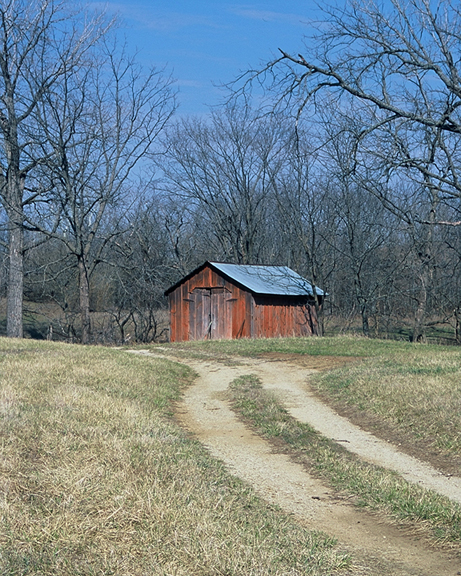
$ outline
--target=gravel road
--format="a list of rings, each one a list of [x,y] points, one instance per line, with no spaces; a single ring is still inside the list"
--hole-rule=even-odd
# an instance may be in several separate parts
[[[363,459],[396,471],[408,480],[439,492],[461,503],[461,478],[445,476],[429,465],[400,451],[395,447],[352,424],[318,399],[309,388],[308,377],[316,370],[285,361],[250,359],[240,359],[234,364],[206,360],[186,359],[182,357],[178,360],[193,368],[199,375],[194,384],[186,390],[178,412],[179,421],[202,442],[214,456],[222,460],[231,472],[250,483],[263,498],[295,516],[297,520],[312,529],[321,530],[337,538],[340,546],[352,552],[357,560],[353,574],[405,576],[454,576],[461,573],[461,559],[459,552],[432,550],[428,542],[395,526],[381,518],[352,506],[345,499],[340,499],[326,486],[308,474],[303,466],[293,461],[288,455],[275,452],[269,443],[247,429],[231,410],[226,399],[226,389],[234,379],[243,374],[255,374],[261,379],[263,386],[275,393],[294,417],[311,425],[324,435],[340,443]]]

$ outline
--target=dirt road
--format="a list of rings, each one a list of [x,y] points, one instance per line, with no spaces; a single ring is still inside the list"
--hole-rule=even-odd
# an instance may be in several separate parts
[[[225,392],[230,382],[242,374],[256,374],[262,380],[263,386],[275,392],[294,417],[310,424],[326,436],[345,444],[347,449],[358,454],[363,459],[393,469],[410,481],[435,490],[461,503],[461,478],[444,476],[430,466],[398,451],[395,447],[350,423],[317,399],[309,388],[308,377],[314,370],[285,361],[241,360],[234,365],[209,361],[184,359],[179,359],[194,369],[200,375],[193,386],[186,390],[178,415],[180,420],[215,456],[223,461],[231,472],[250,483],[263,498],[290,513],[310,528],[324,531],[337,538],[341,546],[353,552],[357,562],[354,574],[409,576],[454,576],[461,573],[461,558],[453,552],[431,550],[428,543],[367,512],[362,511],[337,498],[330,489],[308,474],[304,468],[290,459],[288,455],[274,452],[270,444],[247,429],[236,417],[226,400]]]

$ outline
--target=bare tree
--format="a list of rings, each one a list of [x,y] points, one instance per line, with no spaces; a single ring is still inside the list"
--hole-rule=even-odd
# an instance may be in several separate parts
[[[277,237],[285,246],[284,260],[302,275],[312,281],[314,305],[318,322],[318,335],[324,336],[324,317],[323,294],[318,293],[317,286],[326,287],[333,262],[331,250],[335,243],[336,231],[336,218],[333,212],[328,189],[318,169],[318,151],[313,143],[316,139],[309,130],[298,126],[296,130],[286,130],[285,135],[281,167],[277,165],[272,177],[279,218]]]
[[[412,278],[409,284],[408,292],[414,305],[414,319],[411,339],[417,341],[424,339],[427,318],[434,300],[435,293],[440,292],[440,287],[436,287],[437,270],[441,270],[442,255],[437,248],[441,243],[446,228],[456,224],[453,207],[459,202],[458,195],[452,186],[449,190],[441,181],[446,173],[455,176],[458,169],[457,152],[458,144],[453,136],[445,134],[440,128],[412,125],[406,120],[398,119],[375,130],[362,140],[360,147],[360,158],[355,162],[365,169],[356,171],[354,176],[364,189],[380,200],[384,207],[400,220],[404,231],[412,264],[407,271]],[[446,314],[440,311],[440,322],[446,321]]]
[[[399,117],[429,127],[460,134],[459,100],[461,96],[461,81],[459,66],[459,44],[461,37],[461,11],[457,2],[441,0],[435,3],[425,0],[391,0],[386,5],[372,0],[366,3],[350,0],[343,5],[331,7],[324,5],[325,20],[319,28],[321,31],[310,39],[313,43],[308,53],[314,53],[314,59],[308,60],[301,54],[294,56],[280,50],[281,56],[265,68],[276,72],[275,80],[284,98],[298,96],[301,104],[307,104],[312,97],[325,89],[337,94],[344,91],[383,112],[379,120],[385,122]]]
[[[22,321],[24,258],[24,234],[25,212],[31,205],[42,199],[42,190],[27,185],[33,172],[44,160],[39,151],[43,136],[36,118],[37,109],[47,94],[61,84],[76,68],[81,66],[95,42],[107,29],[101,17],[89,20],[81,26],[65,11],[63,5],[50,0],[7,0],[0,7],[0,196],[8,221],[7,335],[11,337],[23,337]]]
[[[441,196],[459,197],[461,193],[459,142],[461,131],[461,68],[460,64],[461,14],[459,3],[452,0],[440,0],[434,3],[429,0],[392,0],[384,4],[372,0],[366,3],[350,0],[343,5],[332,7],[324,6],[325,20],[306,45],[306,54],[293,55],[281,50],[281,56],[267,65],[263,70],[251,71],[244,76],[248,84],[256,78],[262,81],[270,72],[278,105],[293,105],[298,115],[307,110],[311,110],[326,97],[340,109],[344,106],[344,99],[351,99],[366,112],[368,120],[362,127],[359,137],[366,139],[368,135],[376,131],[406,132],[406,139],[410,146],[400,148],[396,139],[392,154],[393,164],[416,170],[438,187]],[[427,158],[421,156],[420,149],[429,131],[433,135],[435,158],[443,163],[427,164]]]
[[[255,81],[263,83],[275,97],[275,107],[292,109],[296,117],[310,116],[327,106],[335,106],[338,117],[350,110],[350,121],[356,123],[356,139],[351,175],[358,182],[363,169],[360,187],[375,195],[393,215],[398,217],[406,229],[414,264],[411,272],[418,280],[408,278],[415,305],[414,340],[423,337],[439,267],[440,256],[435,247],[440,238],[437,228],[461,225],[456,207],[461,197],[461,161],[460,146],[461,124],[461,10],[458,2],[451,0],[391,0],[387,2],[349,0],[341,5],[322,6],[325,17],[314,33],[307,39],[305,53],[292,54],[280,49],[280,56],[262,69],[250,71],[242,77],[246,88]],[[418,202],[399,198],[404,190],[418,197]]]
[[[229,106],[223,110],[212,112],[210,120],[182,120],[168,134],[167,146],[169,163],[164,167],[168,189],[187,202],[189,207],[201,214],[203,223],[202,234],[212,231],[212,236],[208,235],[215,252],[238,263],[253,264],[260,261],[265,244],[264,229],[270,213],[270,201],[272,186],[270,175],[276,163],[280,163],[280,149],[283,145],[278,124],[270,119],[258,118],[257,114],[247,106]]]
[[[120,224],[129,203],[135,201],[140,189],[139,180],[131,178],[135,168],[155,154],[152,146],[175,110],[175,93],[172,87],[172,80],[160,70],[152,69],[146,72],[115,45],[110,46],[106,44],[91,67],[74,76],[59,92],[55,91],[47,94],[40,119],[49,152],[49,160],[45,166],[53,192],[53,206],[60,219],[59,228],[55,231],[43,230],[46,235],[59,238],[78,266],[80,315],[81,319],[81,342],[88,343],[91,339],[90,296],[90,279],[97,265],[104,260],[104,253],[108,245],[123,229]],[[110,207],[110,224],[107,218]]]
[[[176,270],[178,262],[171,249],[169,225],[165,221],[165,212],[161,201],[153,190],[149,190],[147,194],[140,197],[135,207],[127,216],[129,225],[116,241],[112,272],[114,296],[110,312],[118,329],[122,341],[148,342],[165,336],[166,328],[165,322],[167,302],[163,290],[179,279]],[[190,268],[181,273],[179,277],[183,276]]]

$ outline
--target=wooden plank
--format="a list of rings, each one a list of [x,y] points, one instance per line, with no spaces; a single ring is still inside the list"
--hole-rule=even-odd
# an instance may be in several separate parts
[[[211,339],[211,331],[212,327],[211,322],[212,319],[211,314],[211,294],[209,289],[204,289],[201,291],[202,301],[202,320],[201,324],[202,328],[202,339]]]
[[[181,339],[186,342],[189,338],[189,324],[188,305],[186,309],[185,305],[184,300],[188,298],[188,283],[184,283],[181,288],[181,300],[179,304],[181,308]]]
[[[286,316],[286,308],[287,308],[285,304],[282,304],[277,307],[278,308],[277,313],[277,317],[278,333],[279,337],[285,337],[286,335],[286,324],[285,320]]]
[[[182,286],[179,286],[174,293],[175,300],[176,320],[176,338],[178,342],[183,340],[181,329],[182,323],[182,304],[181,302]]]
[[[273,330],[274,336],[279,337],[281,336],[281,319],[280,317],[282,309],[282,306],[278,304],[274,303],[272,307],[273,326]]]
[[[225,313],[224,306],[224,292],[221,290],[212,289],[211,294],[211,315],[212,327],[211,338],[216,339],[222,339],[224,330],[224,317]]]
[[[288,304],[284,308],[284,336],[287,337],[291,336],[290,316],[291,308]]]
[[[204,274],[203,279],[205,283],[204,286],[208,287],[212,287],[213,286],[213,282],[212,277],[213,272],[209,266],[207,266],[204,270]]]
[[[211,301],[209,289],[203,288],[195,288],[191,295],[195,302],[195,317],[194,321],[195,325],[194,328],[195,340],[201,340],[209,338],[210,309]]]
[[[183,307],[182,302],[182,285],[177,287],[173,294],[174,298],[175,320],[175,341],[183,341],[182,326]]]
[[[251,294],[250,321],[250,337],[255,338],[259,337],[258,332],[258,305],[256,300]]]
[[[181,309],[179,304],[178,306],[178,295],[180,292],[180,286],[172,293],[174,313],[174,341],[181,341],[180,327]]]
[[[297,337],[302,336],[302,332],[300,320],[300,316],[299,307],[295,305],[293,305],[293,325],[294,335]]]
[[[176,321],[176,312],[174,308],[174,292],[173,292],[168,295],[169,314],[170,324],[170,341],[172,342],[176,341],[175,323]]]
[[[251,330],[250,335],[251,338],[255,338],[258,337],[257,334],[257,304],[256,299],[252,296],[251,308],[250,323]]]
[[[296,306],[290,304],[288,312],[289,318],[288,316],[289,335],[293,337],[297,336],[295,326],[295,318]]]
[[[248,292],[245,292],[245,325],[246,327],[244,331],[244,337],[252,337],[252,321],[254,301],[252,294]]]
[[[233,335],[232,334],[233,322],[234,306],[237,300],[233,298],[225,298],[224,302],[225,316],[224,329],[224,333],[223,338],[228,339],[232,339]]]
[[[189,298],[183,300],[184,313],[186,313],[187,305],[189,308],[189,323],[188,332],[189,340],[196,340],[196,331],[197,303],[194,294],[190,294]]]
[[[196,302],[197,311],[196,316],[196,339],[201,340],[206,339],[207,335],[209,319],[209,308],[208,304],[209,302],[208,293],[206,289],[201,288],[194,291]]]
[[[274,317],[274,309],[271,301],[269,301],[265,307],[264,305],[265,317],[264,328],[264,332],[263,336],[267,338],[268,337],[274,337],[274,327],[273,323]]]
[[[236,286],[232,286],[231,292],[229,296],[229,300],[233,302],[232,305],[232,323],[229,335],[230,338],[235,339],[240,338],[243,330],[244,317],[242,315],[244,308],[244,303],[241,298],[240,291]]]
[[[231,338],[241,338],[243,333],[244,327],[244,303],[241,297],[239,297],[239,290],[235,289],[232,294],[232,296],[235,301],[233,305],[232,317],[232,321]]]
[[[226,331],[225,327],[227,322],[227,307],[225,303],[226,292],[223,290],[217,293],[218,298],[217,309],[216,313],[217,315],[217,322],[219,334],[219,338],[226,338]]]

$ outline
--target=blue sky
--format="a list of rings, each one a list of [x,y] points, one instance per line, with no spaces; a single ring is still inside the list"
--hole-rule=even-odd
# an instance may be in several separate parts
[[[144,64],[151,64],[161,67],[166,65],[176,79],[179,90],[180,114],[200,114],[208,112],[208,106],[218,104],[223,94],[216,85],[232,81],[240,72],[269,60],[276,54],[278,47],[296,53],[304,49],[303,36],[318,13],[314,0],[267,0],[263,2],[251,2],[199,0],[114,0],[107,2],[87,1],[90,5],[105,6],[110,13],[119,13],[123,22],[120,32],[126,35],[129,49],[140,49],[139,57]]]

